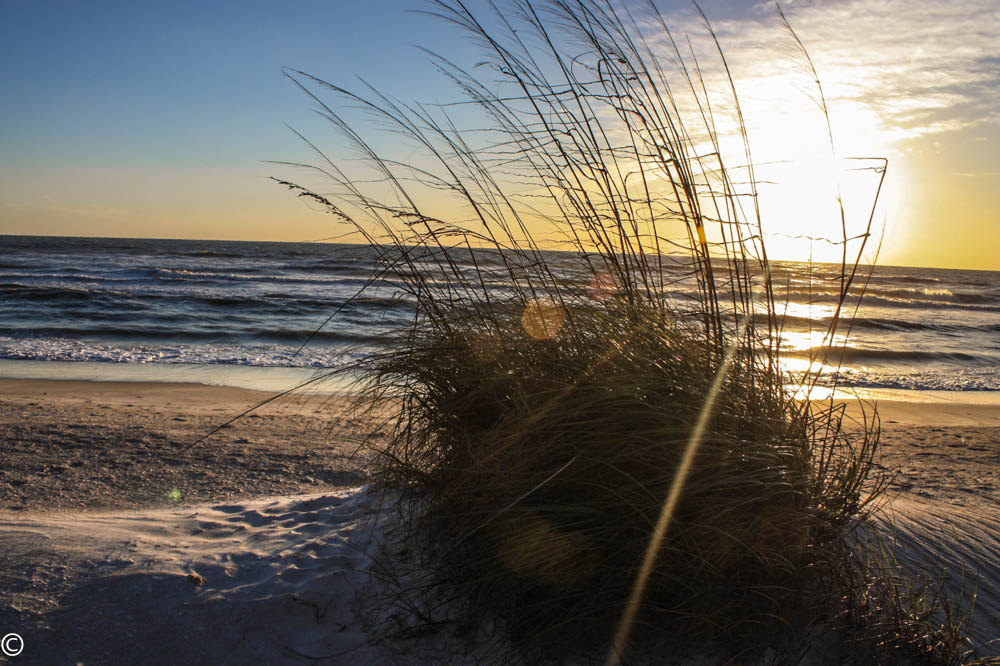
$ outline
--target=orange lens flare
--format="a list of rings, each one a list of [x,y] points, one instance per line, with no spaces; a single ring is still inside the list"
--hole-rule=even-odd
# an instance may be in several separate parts
[[[617,286],[612,276],[608,273],[602,272],[593,277],[588,286],[588,293],[593,300],[604,301],[610,299],[617,293]]]
[[[597,567],[597,551],[590,539],[583,532],[556,529],[548,520],[532,511],[517,517],[509,518],[500,525],[498,532],[501,537],[498,552],[501,561],[506,569],[524,578],[543,583],[556,588],[568,588],[587,583],[593,576]]]
[[[533,338],[537,340],[553,339],[562,328],[565,321],[565,312],[562,307],[551,302],[540,300],[533,300],[527,304],[521,318],[521,324],[525,331]]]

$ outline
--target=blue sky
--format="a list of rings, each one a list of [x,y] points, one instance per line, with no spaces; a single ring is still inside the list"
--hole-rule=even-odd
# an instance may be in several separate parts
[[[433,39],[442,26],[404,12],[405,3],[276,2],[53,2],[21,3],[4,1],[0,8],[0,66],[6,90],[0,108],[6,127],[1,136],[5,164],[47,168],[74,165],[113,166],[245,165],[249,161],[277,156],[291,145],[282,123],[302,120],[309,105],[281,74],[282,67],[304,68],[332,78],[350,78],[364,72],[403,94],[416,91],[397,63],[411,50],[406,42],[419,36]]]
[[[367,2],[23,2],[0,0],[0,119],[0,233],[302,240],[328,236],[328,221],[267,180],[268,175],[288,175],[265,160],[309,160],[309,153],[284,125],[289,124],[324,146],[333,132],[312,113],[313,104],[282,75],[282,67],[298,68],[352,87],[360,75],[401,100],[450,101],[458,96],[413,45],[421,44],[467,64],[477,61],[475,49],[443,22],[406,11],[428,6],[418,0]],[[1000,20],[994,0],[960,2],[832,0],[808,3],[801,0],[783,5],[823,76],[848,153],[888,155],[892,179],[884,210],[892,243],[884,259],[893,263],[1000,268],[1000,258],[981,241],[1000,230],[1000,62],[994,48],[1000,41]],[[705,4],[753,108],[760,109],[759,145],[777,147],[788,122],[768,125],[768,94],[754,95],[787,78],[780,64],[782,50],[773,48],[776,20],[767,3],[713,1]],[[678,31],[698,35],[698,27],[686,2],[661,5]]]

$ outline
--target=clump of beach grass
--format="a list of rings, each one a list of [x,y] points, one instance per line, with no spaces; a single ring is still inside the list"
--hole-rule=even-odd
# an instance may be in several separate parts
[[[394,347],[363,360],[358,407],[392,413],[388,437],[374,444],[372,476],[398,513],[398,548],[410,553],[411,570],[399,559],[383,569],[399,586],[387,604],[404,613],[399,633],[414,636],[452,625],[473,634],[486,625],[500,628],[491,661],[563,662],[570,657],[616,664],[662,645],[710,641],[742,659],[772,655],[793,650],[795,636],[865,624],[851,636],[897,654],[863,612],[842,623],[844,604],[858,606],[866,596],[850,536],[885,485],[875,463],[879,429],[874,415],[853,433],[843,427],[844,410],[791,397],[781,359],[781,329],[746,129],[721,47],[715,55],[723,90],[710,90],[697,57],[682,50],[655,7],[641,19],[605,0],[518,0],[484,23],[459,0],[439,0],[426,10],[482,44],[485,56],[476,75],[432,53],[436,65],[465,95],[461,106],[405,105],[369,88],[365,97],[299,71],[288,73],[346,138],[363,167],[330,158],[316,148],[319,162],[305,167],[323,177],[323,189],[279,181],[318,204],[370,244],[382,263],[374,278],[415,303],[414,322]],[[856,294],[855,276],[872,225],[870,216],[856,236],[844,224],[841,304]],[[411,148],[406,164],[383,155],[346,115],[361,112]],[[732,167],[724,133],[739,137],[738,163]],[[458,130],[471,112],[481,124]],[[816,370],[797,380],[814,385]]]
[[[380,390],[395,394],[406,410],[404,425],[381,451],[380,480],[405,494],[414,543],[427,554],[436,579],[453,581],[473,603],[470,607],[501,618],[516,641],[536,647],[609,644],[633,589],[633,584],[715,382],[713,405],[670,516],[669,530],[658,549],[636,620],[640,629],[663,629],[703,640],[724,631],[737,644],[776,635],[809,597],[817,557],[861,509],[857,483],[865,476],[861,460],[842,442],[817,442],[807,415],[781,389],[779,379],[737,349],[720,376],[720,351],[673,314],[617,301],[565,311],[563,325],[574,328],[539,340],[515,313],[484,330],[468,319],[450,334],[432,337],[374,363]],[[819,451],[837,461],[824,477],[815,454]]]

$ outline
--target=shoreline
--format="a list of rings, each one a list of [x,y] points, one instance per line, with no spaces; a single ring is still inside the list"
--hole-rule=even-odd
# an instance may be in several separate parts
[[[75,510],[149,508],[274,495],[304,494],[365,483],[364,461],[357,454],[357,443],[372,435],[373,424],[350,415],[348,398],[341,394],[291,393],[253,409],[278,393],[251,389],[191,383],[23,379],[0,379],[0,494],[0,511]],[[894,475],[892,491],[960,503],[1000,500],[1000,444],[1000,405],[953,402],[924,403],[883,400],[876,402],[882,430],[880,463]],[[871,417],[871,403],[846,399],[847,426],[855,426],[864,413]]]
[[[307,367],[251,366],[220,364],[151,363],[127,363],[84,361],[52,361],[9,359],[0,359],[0,380],[75,381],[169,384],[195,384],[269,392],[287,391],[299,387],[302,393],[339,394],[349,387],[349,378],[340,376],[321,378],[329,369]]]
[[[142,363],[0,359],[0,380],[78,381],[168,384],[197,384],[269,392],[290,391],[312,394],[342,394],[350,391],[353,376],[349,373],[337,373],[333,367],[298,367],[148,362]],[[818,386],[811,391],[814,402],[823,402],[832,396],[837,402],[868,401],[914,403],[925,405],[980,405],[1000,408],[1000,390],[956,390],[849,387],[833,388]],[[797,400],[802,398],[802,388],[791,384],[785,386]]]

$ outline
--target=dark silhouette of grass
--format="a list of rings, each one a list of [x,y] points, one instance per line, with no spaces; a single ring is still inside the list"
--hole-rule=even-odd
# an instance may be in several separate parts
[[[412,559],[394,561],[383,573],[399,585],[389,604],[403,612],[398,636],[419,636],[448,624],[474,634],[486,625],[500,627],[489,661],[561,662],[571,657],[616,663],[657,654],[655,645],[721,644],[733,659],[774,656],[770,663],[796,663],[817,633],[839,635],[838,663],[862,663],[873,654],[884,663],[916,656],[931,663],[955,663],[959,636],[908,615],[906,602],[868,614],[866,604],[891,597],[890,566],[851,536],[885,485],[874,461],[880,432],[876,413],[849,435],[842,408],[791,399],[780,360],[781,320],[772,286],[749,141],[725,56],[717,47],[725,89],[709,91],[699,61],[682,50],[655,7],[642,20],[603,0],[518,0],[485,24],[459,0],[437,0],[426,11],[483,45],[484,61],[475,73],[429,53],[488,125],[458,130],[467,108],[406,105],[370,88],[364,96],[299,71],[287,73],[347,140],[366,170],[329,158],[312,143],[318,162],[304,167],[323,177],[324,191],[278,181],[319,205],[368,241],[383,263],[379,273],[418,303],[415,318],[402,343],[365,361],[358,405],[392,413],[391,436],[375,445],[374,478],[398,511],[402,542]],[[828,341],[842,324],[842,306],[864,291],[857,267],[871,229],[871,217],[861,238],[849,238],[845,221],[838,305],[829,325]],[[344,114],[359,112],[415,149],[408,164],[384,156]],[[732,129],[743,140],[742,164],[726,164],[716,112],[720,93],[735,110]],[[811,388],[819,373],[811,369],[798,382]],[[694,298],[675,298],[683,286]]]

